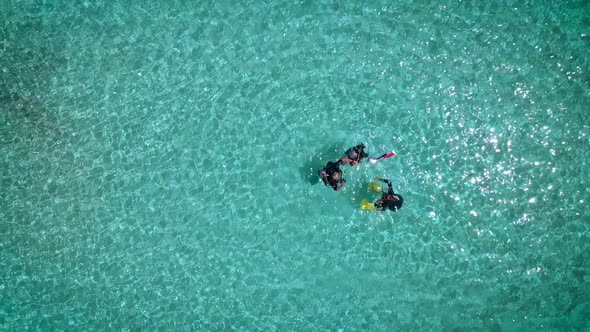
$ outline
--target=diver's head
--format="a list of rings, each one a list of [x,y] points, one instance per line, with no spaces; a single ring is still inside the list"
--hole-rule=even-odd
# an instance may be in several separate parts
[[[356,150],[357,149],[350,149],[348,152],[348,156],[349,158],[354,160],[357,159],[359,154],[358,153]]]
[[[333,172],[331,176],[333,180],[340,180],[341,176],[341,175],[339,171],[334,171],[336,172]]]

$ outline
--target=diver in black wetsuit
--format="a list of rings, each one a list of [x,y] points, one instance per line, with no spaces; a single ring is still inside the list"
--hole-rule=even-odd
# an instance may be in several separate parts
[[[394,193],[390,180],[376,177],[375,180],[383,182],[388,185],[388,192],[383,194],[382,198],[374,203],[376,209],[381,211],[387,209],[394,211],[398,210],[402,207],[403,203],[403,198],[401,195]]]
[[[361,143],[356,146],[352,147],[345,151],[346,157],[341,158],[341,159],[344,163],[348,163],[352,166],[357,166],[363,158],[369,157],[368,156],[368,155],[364,150],[365,146]]]
[[[330,162],[319,172],[319,176],[325,184],[331,186],[334,190],[339,191],[345,186],[346,182],[342,177],[342,171],[339,166],[342,164],[342,160],[340,160],[336,162]]]

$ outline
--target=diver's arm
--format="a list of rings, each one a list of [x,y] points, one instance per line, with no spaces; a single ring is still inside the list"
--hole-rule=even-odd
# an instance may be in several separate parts
[[[390,180],[386,179],[378,178],[378,176],[375,180],[383,182],[387,184],[388,186],[388,193],[392,195],[396,195],[395,194],[393,191],[392,185]]]

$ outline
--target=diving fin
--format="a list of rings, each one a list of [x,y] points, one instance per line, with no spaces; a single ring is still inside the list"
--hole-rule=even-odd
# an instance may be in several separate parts
[[[360,206],[361,210],[376,211],[376,209],[374,203],[368,201],[364,199],[361,202]]]

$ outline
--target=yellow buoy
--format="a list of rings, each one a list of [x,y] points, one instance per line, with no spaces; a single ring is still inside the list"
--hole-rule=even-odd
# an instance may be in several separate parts
[[[375,182],[371,182],[369,185],[369,190],[374,192],[381,193],[382,191],[382,186]]]

